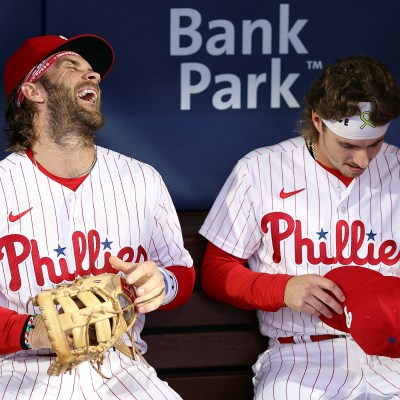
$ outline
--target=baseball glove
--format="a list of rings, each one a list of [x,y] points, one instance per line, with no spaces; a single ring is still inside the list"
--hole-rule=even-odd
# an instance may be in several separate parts
[[[95,370],[105,378],[100,369],[104,359],[104,353],[112,346],[132,359],[136,359],[136,355],[142,357],[136,348],[133,338],[133,329],[137,316],[137,311],[133,303],[136,298],[135,290],[121,276],[109,273],[96,276],[87,276],[79,278],[70,284],[61,284],[52,289],[45,290],[30,299],[32,304],[39,307],[50,341],[57,356],[48,369],[48,375],[60,375],[74,368],[85,361],[89,361]],[[119,338],[127,331],[132,347],[128,346]]]

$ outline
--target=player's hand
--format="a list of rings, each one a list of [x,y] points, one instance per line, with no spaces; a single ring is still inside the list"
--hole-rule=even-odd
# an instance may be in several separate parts
[[[138,311],[142,313],[146,313],[157,309],[165,298],[165,284],[163,276],[153,261],[147,261],[140,263],[125,262],[115,256],[111,256],[109,260],[112,266],[116,269],[123,272],[126,276],[126,281],[136,288],[137,299],[135,301]]]
[[[287,307],[291,308],[298,311],[304,311],[316,316],[323,315],[330,319],[333,315],[332,311],[341,314],[343,313],[343,306],[336,300],[345,301],[345,295],[336,283],[322,276],[314,274],[308,274],[306,275],[301,275],[290,278],[286,286],[284,296],[284,301]]]
[[[29,343],[32,349],[36,349],[47,348],[52,349],[52,345],[48,336],[48,332],[45,326],[44,321],[41,315],[37,315],[33,322],[34,327],[32,331],[31,336],[29,340]]]

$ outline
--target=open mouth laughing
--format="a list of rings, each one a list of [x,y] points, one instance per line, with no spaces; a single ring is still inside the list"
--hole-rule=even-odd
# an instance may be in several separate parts
[[[81,99],[88,102],[95,104],[96,104],[98,97],[98,93],[95,89],[89,88],[83,88],[77,92],[77,96]]]

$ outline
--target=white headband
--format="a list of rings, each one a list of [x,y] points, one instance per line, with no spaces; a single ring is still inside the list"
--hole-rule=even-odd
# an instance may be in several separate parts
[[[386,132],[390,123],[382,126],[377,126],[372,123],[371,118],[371,102],[359,103],[361,113],[356,115],[338,120],[328,120],[322,119],[326,126],[334,133],[344,138],[355,140],[361,140],[376,139],[382,137]]]

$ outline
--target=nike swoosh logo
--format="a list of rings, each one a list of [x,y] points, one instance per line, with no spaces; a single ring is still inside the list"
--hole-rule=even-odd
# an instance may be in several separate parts
[[[31,207],[23,212],[16,215],[13,215],[11,211],[8,218],[10,222],[15,222],[19,220],[21,218],[26,214],[31,211],[33,207]]]
[[[292,196],[297,194],[306,189],[304,188],[301,189],[289,192],[285,192],[283,188],[280,193],[280,197],[283,199],[285,199]]]

